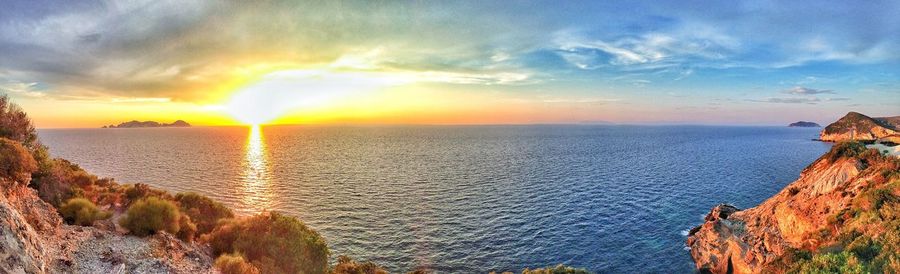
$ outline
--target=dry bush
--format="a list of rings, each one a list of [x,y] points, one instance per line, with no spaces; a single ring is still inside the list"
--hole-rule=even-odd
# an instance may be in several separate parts
[[[235,219],[222,223],[202,239],[210,244],[215,254],[239,253],[264,273],[325,273],[327,269],[329,251],[323,238],[315,231],[311,229],[295,218],[283,215],[276,212],[269,212],[242,219]]]
[[[190,217],[182,213],[179,219],[179,223],[180,229],[176,236],[180,239],[187,242],[192,242],[197,234],[197,225],[192,221]]]
[[[39,146],[35,129],[31,121],[23,110],[19,107],[11,102],[5,94],[0,97],[0,137],[10,139],[18,142],[30,149],[33,149]]]
[[[204,234],[211,232],[220,220],[234,217],[233,212],[223,205],[207,197],[194,193],[180,193],[175,196],[175,201],[178,202],[180,208],[183,213],[189,216],[192,221],[197,224],[197,233]]]
[[[237,254],[223,254],[216,259],[215,263],[215,267],[220,270],[224,274],[258,274],[261,272],[256,267],[249,263],[241,256]]]
[[[0,177],[10,179],[17,182],[24,183],[30,182],[31,174],[37,170],[37,163],[27,149],[17,142],[16,141],[4,138],[0,138]]]
[[[161,231],[165,231],[177,235],[181,229],[180,222],[181,215],[177,207],[173,202],[153,197],[149,197],[134,202],[128,209],[125,217],[120,220],[120,225],[130,231],[130,233],[139,236],[144,236],[154,234]]]
[[[84,197],[84,192],[92,192],[96,176],[90,174],[82,169],[78,166],[66,160],[57,158],[52,160],[48,170],[43,170],[38,173],[31,185],[31,186],[37,190],[41,199],[55,206],[59,207],[63,202],[76,197]]]
[[[112,213],[100,210],[89,200],[82,198],[74,198],[67,201],[59,208],[59,212],[67,223],[84,226],[91,226],[95,221],[109,218]]]

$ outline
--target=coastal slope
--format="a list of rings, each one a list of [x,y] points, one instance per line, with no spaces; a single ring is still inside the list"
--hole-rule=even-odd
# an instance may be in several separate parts
[[[873,118],[857,112],[850,112],[837,121],[825,127],[821,133],[819,139],[823,141],[836,142],[856,140],[861,141],[874,141],[882,139],[896,143],[900,143],[900,116],[886,117],[879,117]]]
[[[886,156],[859,143],[846,142],[838,144],[802,171],[800,178],[758,206],[743,210],[727,204],[717,205],[705,218],[705,222],[688,233],[687,245],[699,271],[717,273],[768,273],[824,271],[835,270],[842,272],[881,272],[887,270],[900,270],[900,200],[900,160],[893,156]]]
[[[186,243],[165,232],[146,238],[124,235],[113,230],[101,228],[115,226],[110,220],[95,227],[70,225],[64,223],[54,207],[39,198],[35,190],[27,186],[29,177],[15,179],[8,176],[0,176],[0,240],[0,269],[1,273],[209,273],[213,271],[213,261],[209,249],[196,244]]]

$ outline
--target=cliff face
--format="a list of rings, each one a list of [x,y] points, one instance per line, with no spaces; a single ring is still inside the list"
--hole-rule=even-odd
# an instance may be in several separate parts
[[[844,237],[864,235],[870,239],[887,239],[895,244],[900,237],[900,231],[893,228],[900,219],[890,206],[900,207],[900,176],[897,176],[899,163],[896,158],[882,156],[873,150],[866,151],[862,145],[850,146],[843,144],[835,147],[804,170],[799,179],[756,207],[744,210],[728,205],[718,205],[707,215],[703,224],[691,230],[687,243],[697,268],[702,272],[725,273],[759,273],[784,272],[791,268],[791,262],[799,251],[811,253],[840,250],[846,245]],[[872,193],[878,193],[878,208],[872,205]],[[871,215],[879,217],[862,221],[851,221]]]
[[[208,248],[185,243],[168,234],[162,233],[149,238],[140,238],[109,229],[104,229],[102,225],[95,227],[88,227],[65,225],[54,207],[40,199],[33,189],[26,186],[28,182],[18,182],[9,178],[0,178],[0,273],[212,273],[212,260]],[[106,227],[113,227],[111,223]]]
[[[861,140],[874,141],[882,138],[895,139],[900,138],[900,116],[874,118],[855,112],[851,112],[840,119],[824,128],[820,135],[820,139],[824,141],[837,142],[855,140]]]

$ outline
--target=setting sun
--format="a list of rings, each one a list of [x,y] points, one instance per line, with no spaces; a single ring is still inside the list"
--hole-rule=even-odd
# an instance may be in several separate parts
[[[248,125],[257,125],[269,122],[289,112],[322,107],[337,101],[351,99],[353,96],[390,86],[400,85],[413,82],[413,79],[400,75],[385,73],[342,72],[323,69],[321,70],[287,70],[272,72],[263,76],[257,81],[249,84],[236,90],[224,107],[225,111],[236,119]]]

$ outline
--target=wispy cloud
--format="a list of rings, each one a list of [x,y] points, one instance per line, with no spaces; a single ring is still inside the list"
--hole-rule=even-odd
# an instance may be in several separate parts
[[[790,89],[781,91],[784,92],[782,93],[797,95],[807,95],[828,94],[835,94],[834,90],[820,89],[807,88],[805,87],[797,86]]]
[[[791,97],[787,98],[777,97],[770,97],[762,100],[756,99],[748,99],[745,101],[756,102],[774,103],[795,104],[816,104],[820,102],[843,101],[848,101],[852,99],[848,98],[842,98],[844,97],[836,98],[822,98],[822,99],[815,97]]]

